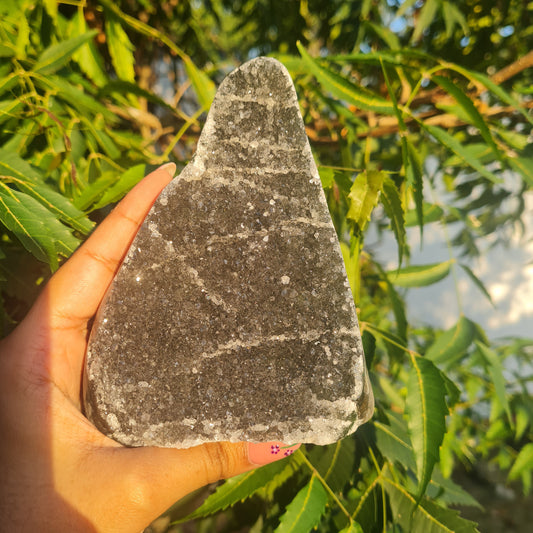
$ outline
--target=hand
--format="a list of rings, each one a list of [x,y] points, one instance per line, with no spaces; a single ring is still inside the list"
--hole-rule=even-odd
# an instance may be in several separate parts
[[[90,321],[144,218],[158,195],[171,179],[176,165],[167,164],[153,172],[137,185],[49,281],[25,319],[0,345],[0,522],[6,531],[75,532],[139,532],[180,498],[205,484],[236,475],[279,457],[269,455],[271,444],[213,443],[182,450],[151,447],[127,448],[101,434],[81,413],[80,389]]]

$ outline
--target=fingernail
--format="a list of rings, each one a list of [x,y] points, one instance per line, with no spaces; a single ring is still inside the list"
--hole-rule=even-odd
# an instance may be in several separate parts
[[[171,178],[173,178],[175,174],[177,168],[175,163],[169,162],[159,167],[157,170],[167,172]]]
[[[258,465],[265,465],[284,458],[290,455],[300,448],[301,444],[288,445],[281,442],[268,442],[264,443],[248,443],[248,457],[251,464]]]

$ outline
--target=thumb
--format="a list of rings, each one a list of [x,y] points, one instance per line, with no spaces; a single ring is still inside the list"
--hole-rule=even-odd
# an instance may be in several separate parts
[[[226,479],[291,455],[301,445],[286,445],[280,442],[256,443],[244,443],[215,442],[187,449],[157,448],[153,447],[122,449],[129,464],[124,466],[133,476],[136,485],[133,489],[136,495],[135,499],[141,507],[137,510],[144,516],[147,525],[160,515],[178,500],[197,489],[221,479]]]

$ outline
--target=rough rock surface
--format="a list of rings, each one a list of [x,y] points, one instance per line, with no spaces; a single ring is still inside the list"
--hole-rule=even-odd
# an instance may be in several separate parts
[[[85,381],[85,410],[88,417],[104,433],[122,444],[185,447],[211,441],[275,441],[329,444],[354,431],[373,414],[373,398],[368,379],[355,310],[338,243],[305,131],[292,81],[284,67],[274,59],[257,58],[231,73],[219,88],[200,139],[195,157],[161,194],[143,224],[111,286],[95,320],[87,354]]]

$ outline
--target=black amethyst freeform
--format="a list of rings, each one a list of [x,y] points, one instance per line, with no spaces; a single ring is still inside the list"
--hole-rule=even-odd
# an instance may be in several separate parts
[[[329,444],[353,432],[373,413],[373,398],[367,374],[355,309],[336,235],[303,124],[293,83],[286,69],[276,60],[258,57],[231,73],[221,84],[210,111],[193,160],[162,192],[140,229],[97,314],[88,347],[84,385],[85,412],[91,421],[106,435],[125,445],[143,446],[187,447],[211,441],[275,441]]]

